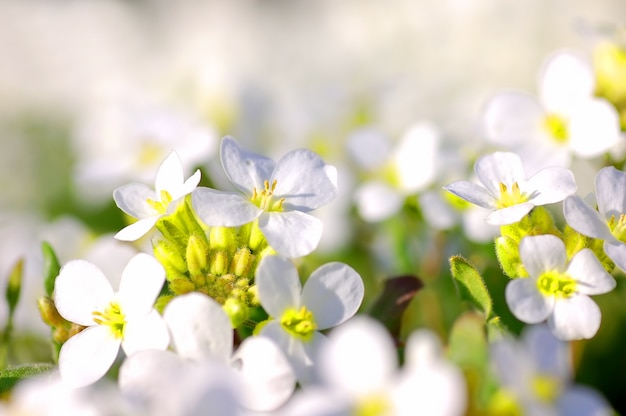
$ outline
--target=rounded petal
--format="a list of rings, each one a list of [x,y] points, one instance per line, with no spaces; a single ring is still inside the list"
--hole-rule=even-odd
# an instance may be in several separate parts
[[[254,336],[244,340],[233,356],[232,366],[238,370],[242,376],[244,394],[243,399],[245,408],[257,411],[268,411],[275,410],[290,398],[295,388],[296,380],[294,372],[286,357],[274,341],[262,336]]]
[[[232,137],[227,136],[222,139],[220,150],[220,155],[223,168],[231,183],[248,196],[252,196],[253,189],[262,190],[264,187],[264,181],[270,179],[275,165],[272,159],[242,149]]]
[[[191,366],[190,362],[177,355],[170,351],[152,350],[144,350],[136,353],[126,358],[119,369],[118,384],[121,391],[130,397],[138,397],[145,400],[154,401],[158,401],[159,396],[163,395],[163,387],[170,381],[185,371],[185,368]]]
[[[606,400],[601,394],[589,387],[581,385],[574,385],[567,388],[559,398],[557,404],[560,415],[577,416],[586,416],[590,415],[603,416],[607,416],[616,414]]]
[[[559,51],[548,58],[544,64],[541,75],[539,89],[542,102],[549,112],[562,113],[568,114],[573,105],[592,96],[595,88],[595,78],[590,63],[580,55],[567,51]]]
[[[492,196],[500,196],[500,184],[504,184],[510,189],[513,183],[517,182],[521,187],[525,180],[525,175],[520,157],[517,154],[508,152],[495,152],[479,158],[473,167],[477,177]]]
[[[288,210],[310,211],[328,203],[337,196],[336,169],[323,161],[319,155],[307,149],[296,149],[286,154],[277,162],[270,182],[276,181],[276,187],[273,193],[277,199],[284,198],[284,207]]]
[[[100,269],[92,263],[82,260],[72,260],[62,267],[55,282],[54,299],[57,310],[66,320],[85,326],[94,325],[93,312],[104,310],[112,300],[114,293],[110,283]]]
[[[600,170],[596,176],[595,184],[596,192],[596,197],[599,211],[607,221],[613,216],[617,219],[626,212],[626,173],[610,166]]]
[[[531,368],[545,375],[549,375],[554,377],[558,380],[570,380],[572,376],[571,353],[570,345],[556,338],[546,324],[532,325],[525,327],[522,336],[526,349],[530,354],[532,358],[532,363]],[[528,362],[523,365],[528,365]]]
[[[404,197],[396,190],[381,181],[372,181],[364,184],[358,188],[354,195],[355,200],[360,216],[365,220],[369,222],[378,222],[389,218],[399,212],[404,202]]]
[[[168,347],[170,339],[169,333],[166,325],[160,314],[154,308],[153,311],[143,318],[129,321],[125,324],[124,333],[124,338],[122,342],[122,347],[127,356],[129,356],[137,352],[151,349],[158,350],[164,350]]]
[[[603,99],[588,99],[574,108],[570,115],[570,121],[568,125],[569,140],[568,144],[574,153],[584,158],[590,158],[598,156],[607,151],[617,144],[621,138],[619,114],[613,105]]]
[[[195,189],[192,194],[192,204],[195,211],[198,216],[206,225],[211,226],[236,227],[246,224],[252,221],[262,214],[263,210],[256,206],[241,195],[232,193],[219,191],[203,187]]]
[[[119,351],[120,341],[112,336],[110,330],[107,326],[97,325],[86,329],[70,338],[61,348],[59,356],[59,368],[63,381],[74,387],[81,387],[95,382],[105,375],[113,363]]]
[[[615,239],[611,232],[605,219],[600,214],[600,213],[591,207],[581,198],[575,195],[566,198],[563,204],[563,208],[564,216],[569,226],[580,233],[587,236],[604,240],[614,241]]]
[[[139,239],[149,232],[154,226],[161,216],[157,214],[150,217],[145,217],[125,227],[117,233],[115,234],[114,238],[121,241],[135,241]]]
[[[388,137],[377,130],[373,128],[361,128],[351,133],[346,144],[347,153],[357,164],[361,169],[372,171],[382,166],[389,156],[391,149],[391,142]]]
[[[624,271],[626,271],[626,245],[620,241],[610,242],[605,240],[604,244],[604,248],[605,252],[614,263],[618,267]]]
[[[150,206],[147,201],[149,200],[160,201],[160,198],[154,190],[143,184],[137,183],[131,183],[115,189],[113,193],[113,197],[116,204],[123,212],[135,218],[145,218],[159,214],[157,210]]]
[[[498,94],[491,98],[488,102],[483,113],[483,122],[486,138],[493,143],[509,147],[523,142],[537,135],[540,130],[545,113],[542,107],[536,98],[526,93],[510,91]]]
[[[555,303],[553,314],[548,318],[548,323],[554,335],[561,340],[568,341],[592,338],[599,329],[601,321],[601,313],[599,308],[595,302],[585,295],[575,295],[568,298],[560,299]]]
[[[524,237],[520,243],[519,250],[521,259],[530,276],[537,277],[547,271],[565,271],[565,267],[567,260],[565,246],[562,240],[553,235],[546,234],[544,235],[530,236]]]
[[[491,225],[506,225],[518,222],[534,208],[534,204],[527,202],[496,210],[490,213],[485,219],[486,222]]]
[[[583,249],[573,256],[567,270],[567,274],[577,281],[576,292],[587,295],[594,295],[606,293],[615,288],[616,282],[614,278],[606,271],[593,252],[589,249]]]
[[[519,278],[508,282],[505,292],[506,303],[515,317],[523,322],[531,324],[539,323],[547,319],[553,311],[554,299],[544,297],[539,291],[536,284],[536,280],[532,278]]]
[[[343,263],[333,262],[324,265],[315,270],[307,280],[303,287],[301,301],[312,313],[319,330],[325,329],[339,325],[354,315],[360,306],[364,295],[364,285],[361,277],[354,269]]]
[[[451,183],[444,187],[444,189],[461,198],[469,202],[484,208],[492,209],[496,209],[496,200],[493,194],[491,194],[483,187],[471,182],[459,180]]]
[[[167,306],[164,311],[163,317],[171,332],[173,345],[179,355],[198,361],[216,359],[226,363],[232,354],[233,342],[233,332],[230,319],[219,304],[211,298],[201,293],[192,292],[187,294],[175,297]]]
[[[146,317],[151,311],[155,301],[161,290],[165,281],[165,271],[162,265],[153,257],[144,253],[139,253],[130,259],[122,273],[117,299],[123,312],[128,320]]]
[[[267,256],[262,259],[257,268],[255,275],[255,281],[260,301],[263,307],[270,316],[276,318],[280,319],[287,308],[300,308],[301,286],[297,270],[291,261],[285,258],[277,256]]]
[[[279,254],[291,258],[301,257],[310,254],[318,245],[322,235],[323,225],[319,219],[309,214],[299,211],[290,211],[286,212],[273,212],[265,213],[259,217],[259,227],[271,247]]]
[[[575,193],[577,189],[573,173],[568,169],[558,167],[544,168],[531,177],[526,184],[527,189],[531,192],[529,202],[532,202],[535,206],[549,204],[559,202],[566,198],[566,197]]]
[[[175,196],[171,193],[182,188],[184,180],[182,163],[178,154],[174,151],[172,151],[160,165],[157,171],[155,183],[155,188],[157,195],[160,195],[161,191],[168,191],[175,200],[182,195]]]
[[[410,194],[415,193],[427,187],[433,180],[437,171],[437,167],[440,162],[438,156],[440,137],[439,131],[432,124],[425,122],[421,122],[414,125],[404,133],[393,154],[393,161],[395,168],[400,189],[404,192]]]

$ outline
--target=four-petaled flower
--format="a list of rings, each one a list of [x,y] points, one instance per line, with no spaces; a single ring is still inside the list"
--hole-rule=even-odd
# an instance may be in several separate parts
[[[443,188],[461,198],[479,206],[493,210],[486,218],[486,222],[493,225],[505,225],[518,222],[536,206],[559,202],[574,193],[577,189],[572,172],[567,169],[558,167],[546,168],[538,172],[527,180],[519,156],[513,153],[503,152],[496,152],[479,158],[475,163],[474,170],[477,177],[484,186],[466,181],[455,181]]]
[[[73,386],[78,387],[90,384],[101,378],[108,370],[113,363],[121,346],[127,355],[146,349],[166,349],[169,343],[169,335],[165,323],[153,305],[165,281],[165,271],[157,260],[147,254],[141,253],[132,258],[123,271],[118,292],[114,292],[108,280],[98,267],[84,260],[74,260],[67,263],[61,270],[55,282],[54,300],[57,310],[64,319],[88,327],[71,338],[61,347],[59,358],[59,370],[64,381]]]
[[[523,322],[534,324],[547,320],[549,326],[556,337],[563,340],[587,339],[593,337],[599,329],[601,318],[600,308],[587,296],[607,293],[617,285],[615,279],[608,274],[590,249],[584,249],[576,253],[568,264],[565,246],[562,240],[553,235],[539,235],[522,238],[519,249],[521,259],[530,277],[514,279],[508,283],[505,293],[506,301],[512,313]]]
[[[172,151],[159,167],[156,177],[154,190],[141,183],[131,183],[120,187],[114,190],[113,197],[118,207],[127,214],[139,220],[121,230],[115,235],[116,239],[126,241],[134,241],[145,235],[157,222],[162,216],[169,213],[174,205],[173,203],[193,191],[197,186],[200,180],[200,171],[198,170],[189,178],[185,182],[182,165],[179,157],[176,152]]]
[[[336,197],[337,191],[336,179],[337,173],[334,167],[325,163],[316,153],[305,149],[299,149],[289,152],[276,163],[271,159],[241,149],[233,138],[225,137],[221,144],[221,159],[224,170],[231,182],[241,193],[223,192],[208,188],[200,187],[193,192],[192,200],[195,211],[205,224],[212,226],[237,227],[251,222],[258,218],[258,225],[270,246],[279,254],[292,258],[303,256],[312,252],[319,242],[322,232],[322,222],[307,213],[326,204]]]

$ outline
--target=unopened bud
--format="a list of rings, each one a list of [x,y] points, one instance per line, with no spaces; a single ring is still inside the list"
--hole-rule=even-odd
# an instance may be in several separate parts
[[[187,266],[191,275],[200,275],[206,272],[208,267],[209,248],[208,245],[203,238],[200,238],[193,234],[189,239],[186,251]]]
[[[153,252],[155,257],[163,266],[167,274],[169,280],[176,276],[183,275],[188,271],[186,262],[182,254],[176,246],[164,240],[160,240],[154,245]]]
[[[502,236],[495,239],[495,249],[498,260],[503,271],[508,277],[513,278],[524,277],[528,275],[522,263],[519,252],[519,244],[510,237]]]
[[[231,273],[237,276],[246,276],[251,269],[255,257],[248,248],[240,248],[235,255],[232,261],[230,269]]]
[[[209,273],[220,276],[227,273],[230,260],[228,254],[224,251],[220,250],[213,253],[209,267]]]
[[[230,318],[232,327],[236,328],[240,326],[247,320],[249,315],[247,306],[237,299],[233,298],[230,298],[225,301],[223,305],[223,309]]]
[[[185,294],[191,292],[195,290],[195,285],[190,281],[186,279],[182,279],[178,278],[180,279],[175,279],[169,282],[169,287],[171,291],[177,295]]]
[[[237,247],[237,232],[235,228],[225,227],[214,227],[210,229],[209,238],[209,245],[210,249],[215,250],[221,250],[234,254]]]

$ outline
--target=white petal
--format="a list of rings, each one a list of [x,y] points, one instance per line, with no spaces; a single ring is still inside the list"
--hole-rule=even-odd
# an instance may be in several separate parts
[[[605,241],[604,244],[604,248],[605,252],[614,263],[618,267],[624,271],[626,271],[626,245],[620,241],[611,242]]]
[[[122,347],[125,353],[129,356],[137,352],[151,349],[160,350],[164,350],[168,347],[170,339],[168,329],[163,319],[156,309],[153,309],[148,315],[142,318],[129,321],[125,324],[124,333],[124,338],[122,342]]]
[[[197,215],[206,225],[211,226],[236,227],[249,223],[259,216],[264,211],[240,195],[232,193],[219,191],[203,187],[195,189],[192,194],[192,204]]]
[[[534,204],[527,202],[496,210],[490,213],[485,219],[486,223],[492,225],[506,225],[518,222],[534,208]]]
[[[244,340],[233,356],[233,365],[242,375],[244,398],[244,406],[255,411],[268,411],[275,410],[290,398],[295,388],[296,378],[293,370],[286,357],[274,341],[262,336],[253,336]]]
[[[568,169],[557,167],[552,167],[541,170],[531,177],[526,184],[527,188],[531,193],[530,202],[537,206],[559,202],[576,192],[577,188],[573,173]]]
[[[310,254],[318,245],[322,235],[323,226],[321,221],[317,218],[309,214],[299,211],[289,211],[287,212],[273,212],[265,213],[259,217],[259,227],[271,247],[279,254],[291,258],[301,257]]]
[[[599,171],[596,177],[596,197],[599,211],[607,221],[613,216],[618,220],[620,215],[626,213],[626,173],[611,166],[604,168]]]
[[[574,255],[568,267],[567,274],[577,281],[576,292],[587,295],[593,295],[607,293],[616,287],[616,280],[606,271],[593,252],[589,249],[583,249]]]
[[[182,163],[178,154],[173,150],[160,165],[157,172],[155,183],[155,189],[158,196],[162,190],[170,192],[181,188],[184,180]],[[176,197],[172,196],[175,200],[180,196]]]
[[[57,310],[66,320],[86,326],[95,325],[92,313],[96,311],[103,311],[113,298],[114,293],[110,283],[98,267],[84,260],[75,260],[69,262],[61,268],[60,273],[55,282],[54,300]]]
[[[590,63],[582,57],[574,53],[563,51],[559,51],[547,59],[542,70],[539,88],[543,104],[549,112],[562,113],[568,114],[573,105],[593,95],[595,87],[595,81],[593,72]]]
[[[167,385],[168,381],[180,376],[191,363],[170,351],[152,350],[144,350],[136,353],[126,358],[119,369],[118,384],[121,391],[126,395],[130,397],[138,397],[142,399],[157,402],[159,397],[163,395],[163,388]]]
[[[601,416],[608,416],[616,414],[603,396],[598,392],[589,387],[581,385],[571,385],[565,390],[559,398],[557,405],[560,415],[577,416],[586,416],[590,415]]]
[[[386,219],[398,213],[402,207],[404,202],[404,196],[394,189],[382,181],[372,181],[361,185],[356,191],[354,195],[355,200],[360,216],[365,220],[369,222],[378,222]]]
[[[122,311],[128,320],[132,320],[136,318],[141,318],[149,314],[153,307],[154,303],[162,288],[165,281],[165,271],[162,265],[153,257],[144,253],[139,253],[130,259],[122,273],[119,290],[117,296]]]
[[[519,92],[504,92],[497,95],[490,99],[487,104],[483,114],[483,121],[486,137],[490,142],[510,147],[527,140],[531,137],[537,136],[541,128],[541,123],[545,114],[543,109],[535,97],[525,93]]]
[[[615,107],[607,101],[602,99],[589,99],[580,104],[575,107],[570,115],[570,121],[568,125],[569,146],[575,154],[584,158],[589,158],[598,156],[614,147],[621,138],[620,133],[620,126],[619,115]]]
[[[211,298],[201,293],[193,292],[188,294],[175,297],[165,308],[163,316],[171,332],[173,345],[180,356],[200,361],[211,359],[216,359],[226,363],[231,357],[233,345],[233,332],[230,319],[219,304]]]
[[[595,302],[585,295],[576,295],[571,297],[558,300],[555,304],[553,314],[548,318],[548,323],[554,335],[561,340],[568,341],[591,338],[595,335],[599,328],[601,320],[601,313],[599,308]]]
[[[444,189],[469,202],[484,208],[492,209],[496,209],[496,201],[494,195],[490,194],[484,187],[471,182],[458,180],[451,183],[444,187]]]
[[[301,301],[312,313],[319,330],[322,330],[339,325],[354,315],[360,306],[364,295],[364,286],[361,277],[355,270],[343,263],[333,262],[324,265],[315,270],[307,280],[303,287]]]
[[[227,136],[222,139],[220,150],[221,160],[223,168],[230,181],[242,192],[251,197],[254,187],[259,191],[263,189],[265,180],[269,180],[274,169],[274,164],[273,160],[257,154],[243,150],[233,138]]]
[[[361,128],[351,133],[346,145],[348,153],[362,169],[372,171],[382,166],[389,156],[391,147],[389,138],[373,128]]]
[[[506,301],[509,308],[515,317],[523,322],[532,324],[539,323],[547,319],[553,310],[554,299],[544,297],[539,291],[536,284],[536,279],[532,278],[519,278],[508,282],[505,292]]]
[[[114,361],[119,351],[120,341],[112,336],[110,329],[106,326],[98,325],[86,329],[70,338],[61,348],[59,358],[59,368],[63,381],[74,387],[81,387],[93,383],[103,377],[109,369]]]
[[[563,210],[566,221],[573,229],[584,235],[591,237],[611,241],[616,240],[611,233],[605,219],[601,216],[599,212],[592,208],[581,198],[575,195],[566,198],[563,204]]]
[[[382,325],[373,319],[363,316],[357,316],[344,325],[333,330],[328,337],[328,341],[320,350],[319,369],[322,380],[334,391],[341,392],[353,397],[365,397],[369,394],[386,389],[397,369],[396,351],[390,336]]]
[[[160,201],[160,198],[155,191],[143,184],[137,183],[131,183],[115,189],[113,193],[113,197],[117,206],[125,213],[135,218],[144,218],[156,215],[159,213],[146,202],[149,200]]]
[[[439,230],[445,230],[451,228],[459,222],[459,216],[452,207],[442,196],[439,190],[421,192],[418,196],[418,203],[426,221],[432,228]]]
[[[567,259],[565,247],[563,241],[554,235],[546,234],[547,235],[529,236],[525,237],[521,240],[519,248],[520,256],[523,263],[530,276],[537,277],[547,271],[565,271],[565,266]]]
[[[196,189],[201,179],[201,174],[200,170],[196,170],[193,175],[186,180],[180,189],[178,193],[172,195],[172,199],[177,199],[185,195],[189,194],[195,189]]]
[[[570,345],[555,337],[547,325],[541,324],[539,325],[531,325],[525,327],[522,334],[523,342],[532,359],[532,371],[537,371],[547,376],[551,376],[558,380],[568,381],[572,378],[571,351]],[[527,365],[530,363],[526,363],[522,365]]]
[[[315,153],[305,149],[297,149],[288,153],[277,162],[271,180],[276,180],[277,184],[274,192],[275,198],[285,198],[283,206],[288,210],[310,211],[326,204],[334,199],[337,195],[336,170],[326,168],[330,167]]]
[[[300,298],[301,294],[301,286],[297,270],[290,260],[277,256],[267,256],[262,259],[257,268],[255,275],[255,281],[260,301],[263,307],[270,316],[279,319],[280,319],[287,308],[299,308],[301,304]]]
[[[525,176],[521,161],[518,155],[508,152],[496,152],[481,157],[475,162],[474,169],[477,177],[491,195],[500,196],[500,184],[505,184],[509,190],[516,181],[521,187],[525,180]]]
[[[399,186],[406,194],[413,194],[427,187],[433,180],[436,173],[436,168],[440,161],[438,157],[440,134],[434,126],[426,122],[422,122],[414,125],[403,135],[394,152],[393,159],[398,177]]]
[[[115,234],[114,238],[121,241],[135,241],[139,239],[149,232],[154,226],[161,216],[162,215],[154,215],[150,217],[145,217],[127,226]]]

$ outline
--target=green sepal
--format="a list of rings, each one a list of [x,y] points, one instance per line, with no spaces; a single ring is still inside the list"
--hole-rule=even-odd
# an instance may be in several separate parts
[[[0,393],[4,393],[8,392],[20,381],[24,379],[45,373],[53,369],[53,365],[49,363],[29,363],[0,370]]]
[[[169,216],[162,217],[157,221],[156,226],[163,236],[172,246],[176,247],[176,249],[182,256],[186,251],[189,235],[185,231],[180,229],[174,218],[175,213]]]
[[[54,290],[54,286],[56,278],[59,274],[61,267],[57,256],[54,250],[50,244],[44,241],[42,244],[42,249],[44,260],[43,271],[45,292],[47,296],[51,297]]]
[[[519,242],[508,236],[502,236],[495,239],[495,252],[502,271],[510,278],[516,278],[526,276],[528,275],[523,265],[519,252]]]
[[[11,271],[9,275],[6,287],[5,293],[5,297],[8,303],[9,309],[9,317],[13,317],[12,316],[19,301],[21,291],[24,261],[21,259],[17,261],[17,262]]]
[[[467,260],[460,256],[452,256],[449,260],[451,268],[451,272],[457,287],[460,296],[462,300],[470,302],[474,307],[483,312],[486,320],[492,319],[493,309],[492,300],[484,281],[479,272]]]

